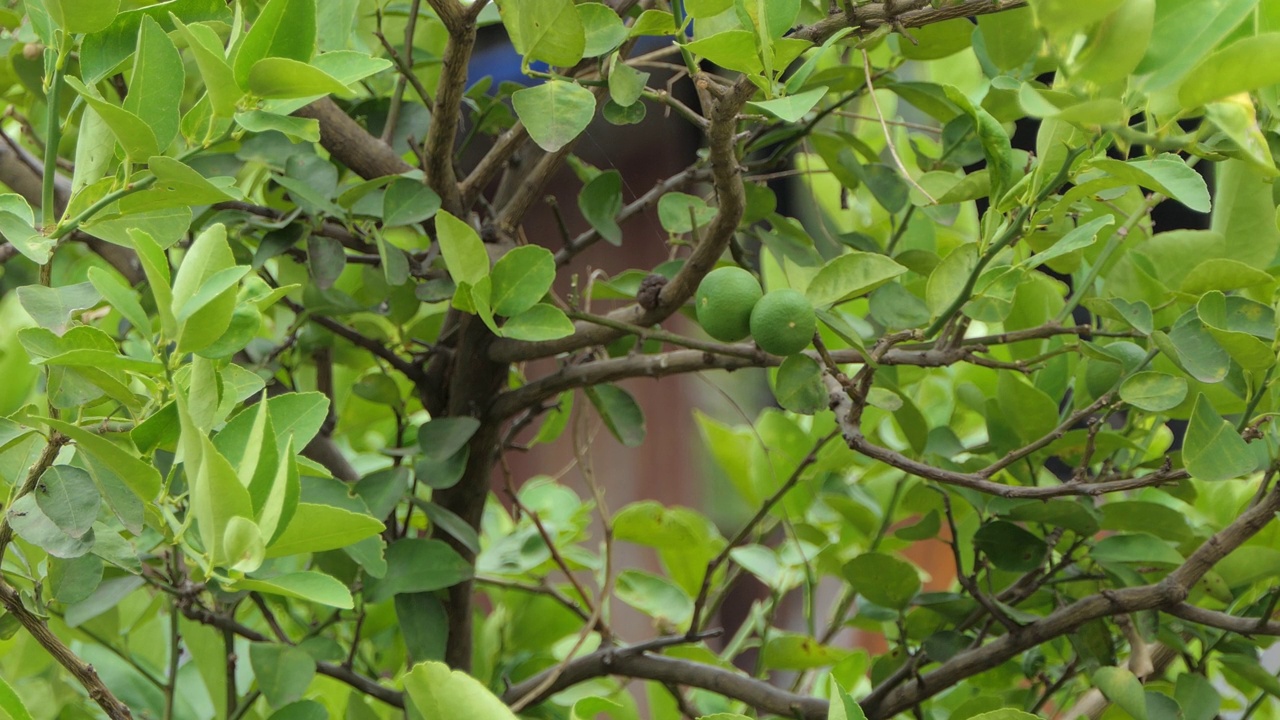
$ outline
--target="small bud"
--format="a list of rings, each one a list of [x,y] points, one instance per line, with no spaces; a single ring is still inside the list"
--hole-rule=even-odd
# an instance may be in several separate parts
[[[646,310],[653,310],[658,306],[659,296],[662,289],[668,282],[667,278],[656,274],[650,274],[643,279],[640,284],[636,296],[638,304]]]
[[[23,46],[22,54],[26,60],[33,61],[39,59],[42,55],[45,47],[39,43],[33,43],[28,43]]]

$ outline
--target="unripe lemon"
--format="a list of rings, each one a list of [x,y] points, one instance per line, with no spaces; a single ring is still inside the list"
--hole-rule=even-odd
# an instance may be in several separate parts
[[[816,330],[816,319],[814,311],[804,294],[792,289],[779,289],[765,294],[752,311],[749,324],[750,331],[759,347],[769,353],[782,356],[793,355],[806,348],[810,344]]]
[[[717,269],[707,274],[700,283],[695,295],[696,316],[700,324],[711,337],[724,342],[735,342],[746,338],[750,332],[750,324],[753,308],[763,295],[761,287],[753,275],[744,269],[729,266]]]

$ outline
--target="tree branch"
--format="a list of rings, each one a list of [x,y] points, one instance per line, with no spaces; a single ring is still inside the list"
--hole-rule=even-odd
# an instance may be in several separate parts
[[[605,649],[579,658],[566,665],[557,680],[534,697],[532,704],[542,701],[558,692],[590,679],[610,675],[650,680],[705,689],[743,702],[764,712],[790,718],[801,718],[805,720],[826,720],[829,704],[823,699],[800,695],[775,687],[764,681],[733,671],[692,661],[647,654],[626,654],[625,649]],[[503,695],[504,702],[511,703],[526,695],[545,680],[540,674],[509,688]]]
[[[75,677],[85,689],[91,699],[99,705],[111,720],[132,720],[131,710],[107,688],[93,667],[74,654],[48,627],[44,620],[26,608],[17,590],[0,580],[0,603],[49,654]]]
[[[364,694],[397,708],[405,708],[405,703],[403,693],[381,685],[374,680],[359,674],[344,666],[327,662],[317,662],[316,667],[319,674],[325,675],[341,682]],[[194,621],[236,634],[253,642],[274,642],[270,637],[239,623],[232,618],[213,612],[194,602],[192,598],[179,596],[177,604],[182,614]]]
[[[717,97],[710,114],[711,125],[708,131],[709,163],[719,205],[716,215],[705,230],[701,243],[694,249],[677,275],[662,288],[656,304],[647,309],[633,304],[609,314],[609,318],[640,326],[652,325],[670,316],[692,296],[698,284],[723,253],[737,228],[745,209],[745,194],[735,140],[737,114],[751,95],[747,93],[723,93]],[[574,334],[566,338],[543,342],[496,341],[491,348],[490,357],[496,361],[509,362],[549,356],[611,341],[624,334],[618,330],[588,323],[578,323]],[[702,79],[707,88],[715,87]]]
[[[1193,623],[1225,630],[1246,636],[1280,636],[1280,622],[1272,621],[1265,617],[1257,618],[1246,618],[1206,609],[1186,603],[1181,603],[1172,607],[1162,608],[1162,612]]]
[[[371,179],[410,172],[415,169],[389,147],[370,134],[358,123],[350,117],[331,99],[327,97],[316,101],[296,111],[294,115],[317,120],[320,126],[322,146],[341,162],[362,178]]]
[[[427,0],[448,29],[449,39],[444,51],[442,68],[424,151],[427,184],[441,197],[443,208],[458,217],[466,212],[454,167],[454,147],[460,120],[469,62],[476,40],[475,19],[470,19],[456,0]]]

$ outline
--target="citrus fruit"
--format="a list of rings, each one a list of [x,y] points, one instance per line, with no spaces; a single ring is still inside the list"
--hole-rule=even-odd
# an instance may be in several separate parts
[[[757,302],[751,314],[749,324],[750,331],[759,347],[769,353],[782,356],[798,353],[809,345],[816,330],[816,319],[814,311],[804,294],[792,289],[782,289],[768,292]]]
[[[761,287],[753,275],[746,270],[736,267],[722,267],[712,271],[703,278],[695,294],[695,303],[697,319],[704,329],[711,337],[724,342],[734,342],[744,339],[749,335],[752,310],[763,294]]]

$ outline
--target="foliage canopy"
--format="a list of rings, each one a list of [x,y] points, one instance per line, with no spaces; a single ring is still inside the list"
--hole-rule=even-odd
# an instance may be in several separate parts
[[[1276,315],[1280,3],[1275,0],[610,0],[323,0],[19,0],[0,7],[5,122],[0,150],[0,487],[0,715],[12,718],[473,718],[890,718],[1017,720],[1044,716],[1211,720],[1221,712],[1275,718],[1280,682],[1260,658],[1279,628],[1280,511]],[[612,508],[580,440],[596,424],[628,447],[645,444],[645,418],[625,379],[744,369],[777,401],[751,418],[697,413],[701,439],[740,517],[719,526],[699,511],[647,501]],[[787,357],[706,336],[694,322],[694,292],[716,266],[741,268],[818,329]],[[683,170],[638,193],[621,167],[596,167],[574,154],[590,127],[630,127],[661,111],[700,140]],[[586,250],[645,242],[626,220],[652,213],[665,232],[669,261],[603,276],[574,264]],[[550,477],[511,477],[508,452],[571,439],[588,494]],[[523,232],[556,171],[576,173],[578,214],[556,207],[562,238]],[[519,84],[472,73],[479,42],[497,36],[518,51]],[[741,624],[717,638],[723,602],[747,578],[766,590]],[[623,605],[652,620],[650,639],[620,638],[614,620]],[[618,566],[621,544],[651,548],[660,572]],[[946,554],[951,574],[930,579],[911,559],[923,547]],[[874,657],[847,644],[846,628],[884,636],[890,650]],[[1170,229],[1152,220],[1175,206],[1188,222]],[[764,318],[754,334],[789,335]]]

